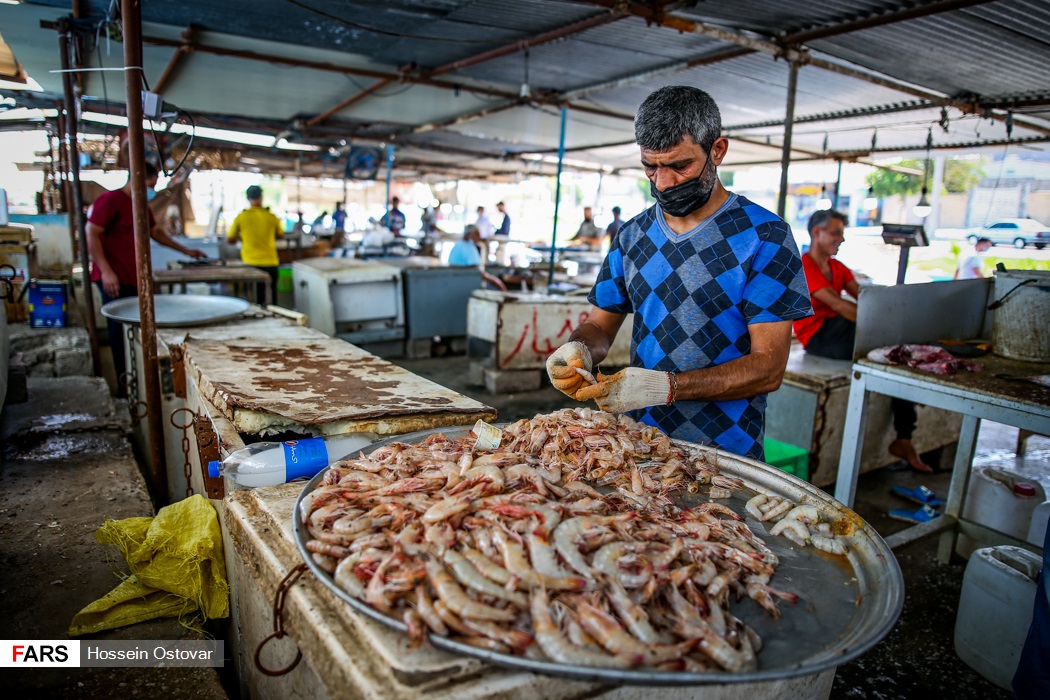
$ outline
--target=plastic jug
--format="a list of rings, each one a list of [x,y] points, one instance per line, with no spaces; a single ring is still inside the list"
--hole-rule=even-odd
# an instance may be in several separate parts
[[[1035,579],[1042,566],[1042,558],[1026,550],[1011,545],[979,549],[972,555],[965,570],[954,636],[955,649],[961,659],[986,679],[1005,689],[1009,689],[1031,621],[1037,585]]]

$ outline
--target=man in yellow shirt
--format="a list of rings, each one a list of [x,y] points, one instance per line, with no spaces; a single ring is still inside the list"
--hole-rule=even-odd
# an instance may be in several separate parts
[[[262,206],[262,189],[255,184],[247,188],[246,196],[251,205],[236,216],[227,234],[227,240],[230,244],[241,241],[241,261],[265,272],[271,277],[271,290],[275,291],[277,286],[279,259],[276,247],[276,239],[283,236],[283,226],[280,220],[267,209]],[[257,291],[257,299],[264,299],[263,289]]]

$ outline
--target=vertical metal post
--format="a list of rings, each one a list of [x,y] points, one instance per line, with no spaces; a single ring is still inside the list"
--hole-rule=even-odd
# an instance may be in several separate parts
[[[562,106],[561,111],[560,131],[556,182],[554,219],[552,232],[548,280],[548,295],[554,282],[555,259],[556,255],[558,218],[560,202],[560,191],[561,187],[560,178],[562,173],[565,148],[565,137],[566,129],[567,107]]]
[[[391,185],[393,161],[393,148],[392,144],[387,144],[387,166],[386,189],[386,210],[389,215],[392,208],[391,205]],[[389,217],[387,218],[388,224],[390,223]]]
[[[910,247],[903,244],[900,248],[900,254],[898,264],[898,268],[896,280],[896,284],[900,285],[904,284],[909,260]]]
[[[85,322],[88,331],[92,358],[92,367],[94,376],[102,376],[100,355],[90,277],[90,269],[83,217],[82,196],[80,181],[77,141],[77,114],[73,88],[72,73],[62,72],[64,94],[65,130],[67,161],[73,182],[67,190],[67,206],[71,224],[75,222],[76,235],[73,241],[73,253],[77,251],[77,238],[79,238],[79,258],[82,268],[82,280],[85,303]],[[70,69],[69,51],[70,47],[70,23],[67,17],[59,21],[59,38],[62,70]]]
[[[789,65],[789,77],[787,91],[787,103],[786,107],[784,140],[782,150],[780,185],[777,206],[777,213],[781,218],[785,218],[788,183],[788,171],[790,163],[792,146],[793,127],[799,65],[792,61]]]
[[[835,194],[833,200],[832,208],[837,211],[839,206],[842,175],[842,159],[837,159],[837,173],[835,187]]]
[[[144,376],[146,396],[150,460],[150,479],[153,497],[159,506],[168,502],[160,383],[157,351],[156,328],[150,243],[151,238],[146,194],[145,149],[141,95],[142,46],[141,41],[141,14],[138,0],[121,0],[128,128],[128,153],[134,224]]]

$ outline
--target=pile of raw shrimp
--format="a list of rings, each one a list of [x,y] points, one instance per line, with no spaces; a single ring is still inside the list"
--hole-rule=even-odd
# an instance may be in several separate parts
[[[303,499],[301,515],[313,539],[306,544],[314,559],[346,592],[404,623],[414,644],[432,633],[495,651],[579,666],[619,668],[646,667],[678,671],[755,670],[761,637],[729,611],[730,598],[750,597],[775,618],[779,613],[775,598],[795,603],[798,597],[770,586],[778,559],[732,509],[719,502],[744,484],[671,442],[664,433],[629,418],[585,409],[566,409],[505,427],[497,450],[477,451],[473,432],[457,440],[437,433],[417,444],[395,443],[332,465],[319,486]],[[774,498],[750,503],[756,514],[807,526]],[[713,499],[686,510],[675,505],[672,495],[702,490]]]

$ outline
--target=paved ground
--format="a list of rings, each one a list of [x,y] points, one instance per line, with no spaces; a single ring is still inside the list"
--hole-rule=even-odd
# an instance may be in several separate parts
[[[863,698],[902,699],[956,698],[960,700],[992,700],[1009,698],[1011,694],[986,681],[960,660],[954,649],[954,625],[966,562],[958,557],[949,564],[939,564],[936,557],[937,538],[932,538],[895,551],[905,579],[905,609],[895,629],[875,648],[858,659],[839,668],[831,696],[834,700]],[[402,367],[497,408],[501,421],[512,421],[577,403],[554,390],[545,380],[541,390],[496,396],[467,383],[467,359],[461,356],[413,360],[394,360]],[[884,537],[906,528],[909,524],[889,518],[886,512],[909,505],[889,492],[893,484],[903,484],[912,487],[923,483],[942,496],[946,495],[951,472],[928,475],[885,469],[862,475],[858,484],[856,510]],[[1015,458],[1016,429],[994,424],[983,425],[974,465],[990,465],[1050,476],[1050,439],[1031,438],[1026,459]],[[950,469],[952,454],[944,455],[941,463]]]
[[[120,557],[95,541],[94,532],[105,520],[153,515],[142,475],[126,438],[126,409],[116,410],[102,381],[85,377],[29,378],[29,402],[5,406],[0,422],[3,447],[0,468],[0,614],[7,639],[67,640],[70,621],[80,609],[109,592],[128,571]],[[215,669],[70,668],[66,669],[15,670],[5,673],[5,690],[15,697],[50,698],[226,698]],[[173,619],[144,623],[82,638],[148,640],[200,638]]]

